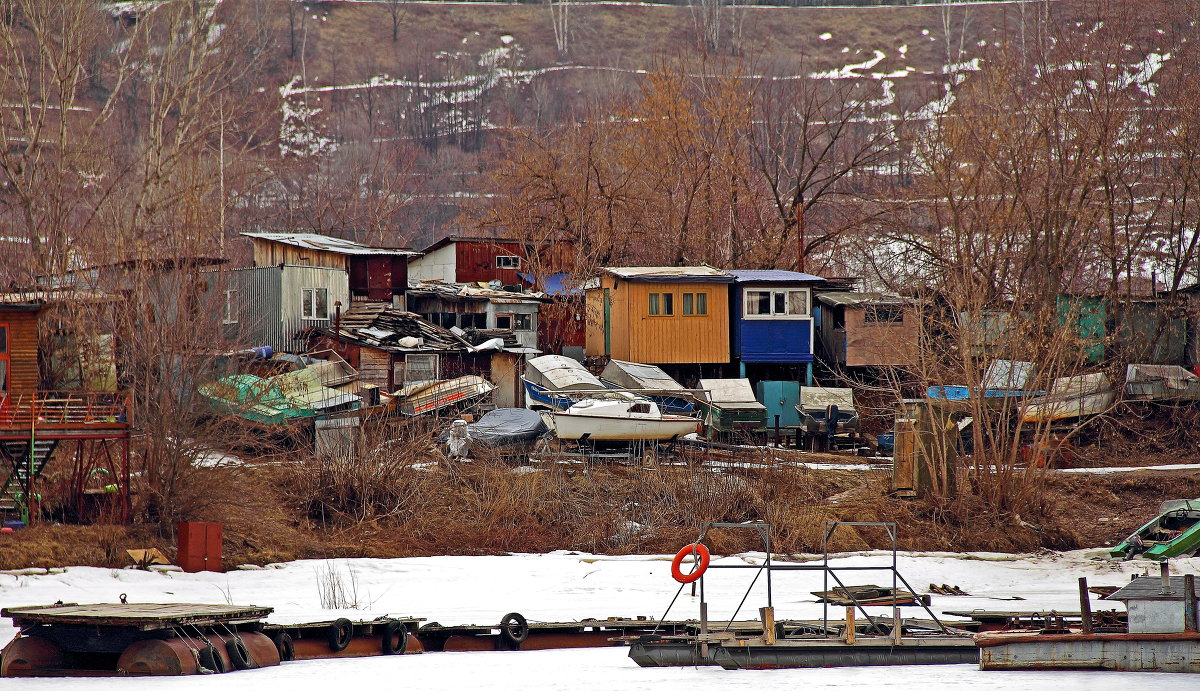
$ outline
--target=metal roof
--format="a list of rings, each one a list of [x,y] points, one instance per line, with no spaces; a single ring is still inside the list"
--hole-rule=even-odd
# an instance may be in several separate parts
[[[1184,576],[1170,576],[1169,581],[1170,585],[1168,594],[1163,594],[1161,578],[1157,576],[1139,576],[1126,585],[1101,599],[1124,601],[1135,600],[1182,600],[1184,596]]]
[[[240,234],[251,238],[267,240],[293,246],[345,255],[357,255],[414,256],[420,254],[409,250],[386,248],[375,248],[345,239],[311,233],[272,233],[244,232]]]
[[[736,283],[755,282],[773,282],[777,283],[792,282],[817,282],[825,280],[815,275],[800,272],[784,270],[731,270],[727,273],[734,275]]]
[[[818,294],[817,298],[822,302],[829,305],[851,306],[866,305],[904,305],[911,304],[913,300],[894,294],[871,292],[830,292]]]
[[[42,290],[0,293],[0,305],[40,305],[48,303],[71,302],[93,302],[116,301],[118,297],[109,293],[97,290],[85,289],[77,289],[67,287]]]
[[[735,279],[731,273],[705,265],[698,266],[672,267],[603,267],[603,271],[627,280],[653,282],[699,282],[732,283]]]

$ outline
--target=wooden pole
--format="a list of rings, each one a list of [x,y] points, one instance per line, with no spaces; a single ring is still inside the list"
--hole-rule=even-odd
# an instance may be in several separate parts
[[[1080,577],[1078,580],[1079,587],[1080,609],[1082,625],[1082,632],[1085,634],[1091,634],[1093,630],[1092,616],[1090,604],[1090,596],[1086,577]]]

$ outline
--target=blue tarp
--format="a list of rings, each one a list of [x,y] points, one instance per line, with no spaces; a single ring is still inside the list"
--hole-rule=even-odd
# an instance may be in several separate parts
[[[542,277],[540,286],[536,276],[531,273],[518,273],[520,277],[532,286],[551,296],[574,295],[581,296],[584,292],[581,286],[577,285],[569,289],[565,285],[570,278],[570,274],[563,273],[550,274]]]

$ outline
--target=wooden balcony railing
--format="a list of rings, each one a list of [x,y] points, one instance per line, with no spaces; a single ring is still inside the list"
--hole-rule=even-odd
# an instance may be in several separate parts
[[[27,428],[48,425],[58,426],[93,425],[125,425],[129,423],[130,400],[128,392],[61,391],[39,390],[31,392],[0,392],[0,427],[13,428]]]

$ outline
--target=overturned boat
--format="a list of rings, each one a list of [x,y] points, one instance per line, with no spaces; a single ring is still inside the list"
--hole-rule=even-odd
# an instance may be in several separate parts
[[[1179,499],[1164,501],[1158,508],[1158,515],[1110,550],[1110,557],[1128,559],[1139,556],[1157,561],[1183,556],[1191,556],[1200,551],[1200,499]]]
[[[696,407],[689,392],[680,384],[663,370],[656,366],[613,359],[609,361],[600,376],[601,381],[608,387],[634,391],[654,401],[664,413],[688,415],[696,413]]]
[[[646,399],[640,399],[627,394],[628,398],[604,399],[586,399],[575,402],[569,409],[545,412],[543,417],[559,439],[587,441],[629,441],[644,440],[663,441],[675,439],[697,431],[699,420],[695,417],[663,413],[656,402]]]
[[[465,403],[488,394],[496,387],[482,377],[475,375],[468,375],[454,379],[435,381],[426,381],[410,384],[394,392],[397,408],[404,415],[412,416],[434,412]]]
[[[604,391],[607,387],[578,361],[562,355],[546,355],[530,359],[527,363],[522,381],[526,390],[527,407],[537,410],[563,410],[570,407],[583,396]]]

